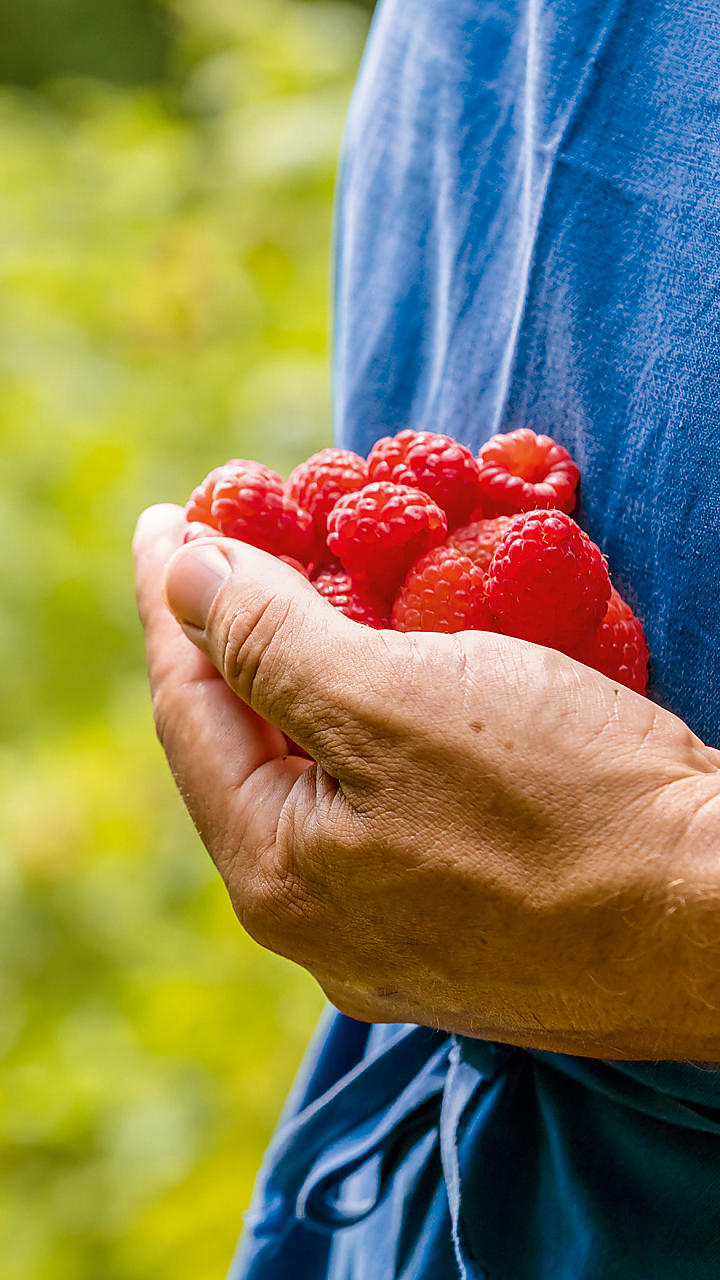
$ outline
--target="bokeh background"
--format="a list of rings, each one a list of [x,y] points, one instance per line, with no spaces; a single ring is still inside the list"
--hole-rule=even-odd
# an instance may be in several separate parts
[[[231,455],[257,456],[284,472],[329,440],[328,269],[334,177],[344,115],[368,25],[370,5],[337,0],[0,0],[0,430],[2,434],[0,683],[0,1275],[9,1280],[223,1280],[261,1154],[323,999],[309,977],[246,940],[176,796],[151,728],[128,549],[137,512],[154,500],[181,501],[211,466]]]

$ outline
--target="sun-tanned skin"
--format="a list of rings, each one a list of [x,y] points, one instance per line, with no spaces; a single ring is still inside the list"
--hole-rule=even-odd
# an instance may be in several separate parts
[[[605,1058],[720,1059],[720,752],[704,745],[678,717],[557,652],[488,633],[406,635],[362,627],[337,613],[296,571],[252,547],[222,538],[180,548],[184,516],[181,508],[161,506],[144,513],[135,538],[138,590],[158,732],[185,803],[224,880],[241,924],[263,945],[307,967],[340,1011],[373,1022],[414,1022],[518,1045]],[[284,733],[307,750],[319,764],[288,754]]]

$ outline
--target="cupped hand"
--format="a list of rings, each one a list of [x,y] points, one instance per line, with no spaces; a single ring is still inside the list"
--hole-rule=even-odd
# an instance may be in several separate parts
[[[717,893],[716,850],[720,827],[718,754],[703,745],[677,717],[559,653],[487,632],[406,635],[362,627],[335,611],[298,572],[253,547],[219,538],[182,546],[182,509],[158,506],[143,514],[135,539],[139,597],[157,728],[183,799],[226,884],[240,922],[259,943],[307,967],[339,1010],[367,1021],[410,1021],[515,1044],[609,1057],[720,1057],[720,1018],[710,993],[717,978],[707,945],[718,938],[718,910],[708,914],[708,894]],[[287,737],[306,749],[312,762],[288,750]]]

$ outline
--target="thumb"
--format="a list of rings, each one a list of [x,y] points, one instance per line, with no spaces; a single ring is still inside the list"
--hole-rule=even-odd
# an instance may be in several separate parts
[[[340,776],[377,728],[379,715],[398,679],[392,680],[394,640],[405,640],[394,633],[378,632],[348,619],[324,600],[301,574],[269,554],[235,539],[219,539],[194,541],[179,550],[168,563],[164,583],[165,601],[191,640],[211,660],[236,694],[256,712],[296,741],[335,776]]]

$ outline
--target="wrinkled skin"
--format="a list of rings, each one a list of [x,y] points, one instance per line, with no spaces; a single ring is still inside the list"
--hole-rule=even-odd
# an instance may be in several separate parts
[[[674,715],[557,652],[489,633],[406,635],[362,627],[333,610],[296,571],[252,547],[220,538],[181,547],[183,510],[156,506],[142,516],[135,539],[139,599],[157,727],[182,797],[227,887],[240,922],[258,942],[309,969],[337,1008],[362,1021],[415,1022],[518,1045],[610,1058],[720,1059],[720,872],[720,753],[706,746]],[[317,764],[288,752],[285,734],[308,751]]]

